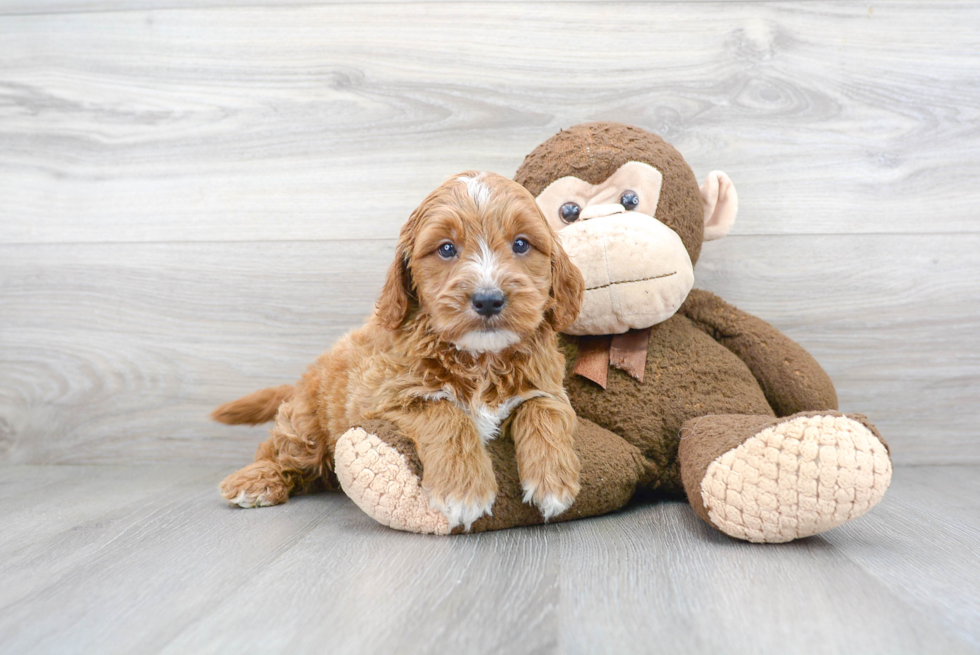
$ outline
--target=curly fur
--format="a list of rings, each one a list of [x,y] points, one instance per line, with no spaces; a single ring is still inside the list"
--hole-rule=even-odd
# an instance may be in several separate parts
[[[389,419],[415,444],[423,467],[423,487],[432,503],[454,524],[468,525],[491,510],[498,486],[484,442],[506,428],[514,440],[522,484],[547,518],[567,509],[579,491],[579,463],[571,444],[575,417],[563,388],[564,360],[557,346],[557,331],[576,319],[585,286],[531,196],[522,186],[495,174],[468,172],[447,181],[424,200],[402,229],[395,256],[371,319],[317,359],[294,387],[264,390],[218,408],[213,417],[224,422],[253,422],[271,415],[270,404],[281,399],[270,438],[260,446],[254,463],[223,480],[220,493],[233,504],[249,507],[282,503],[291,495],[330,482],[335,442],[345,431],[370,419]],[[471,296],[491,285],[503,291],[507,302],[499,314],[484,318],[473,309]],[[526,254],[514,251],[514,243],[519,236],[531,244]],[[457,252],[451,258],[440,255],[438,248],[450,242]]]

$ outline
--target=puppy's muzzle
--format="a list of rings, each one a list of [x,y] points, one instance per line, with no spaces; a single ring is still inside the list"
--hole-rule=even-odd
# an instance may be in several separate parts
[[[474,310],[481,316],[488,318],[499,315],[506,303],[506,298],[502,290],[498,289],[482,289],[475,292],[470,299]]]

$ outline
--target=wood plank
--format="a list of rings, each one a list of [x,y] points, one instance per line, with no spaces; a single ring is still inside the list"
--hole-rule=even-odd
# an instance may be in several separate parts
[[[66,463],[119,463],[194,460],[240,463],[250,459],[266,428],[222,427],[206,420],[213,406],[259,387],[294,381],[308,364],[344,332],[361,324],[370,311],[395,244],[370,242],[340,243],[223,244],[6,247],[0,257],[0,297],[4,321],[0,331],[0,458],[21,462]]]
[[[665,3],[622,5],[490,3],[292,6],[5,17],[0,26],[0,198],[0,243],[112,242],[369,238],[394,231],[420,199],[444,177],[471,167],[511,174],[532,147],[561,128],[586,120],[616,119],[661,132],[681,149],[700,177],[715,167],[729,171],[738,186],[742,203],[739,234],[977,232],[980,162],[980,88],[975,83],[980,5],[961,2],[878,2],[873,9],[840,1],[781,4]]]
[[[393,652],[404,653],[557,653],[560,624],[558,613],[557,555],[551,533],[532,530],[515,530],[456,539],[398,533],[372,523],[348,501],[342,522],[324,521],[286,555],[240,585],[233,598],[217,599],[211,611],[169,643],[162,653],[220,652],[253,648],[265,652],[316,652],[328,644],[331,653],[347,654]],[[280,609],[273,620],[256,621],[254,609],[264,605]]]
[[[468,652],[500,652],[500,647],[531,653],[556,642],[556,624],[553,580],[549,552],[531,531],[505,532],[480,541],[444,540],[394,532],[372,522],[340,493],[294,499],[280,508],[247,512],[225,507],[210,483],[194,482],[119,515],[85,522],[85,544],[61,523],[62,533],[1,564],[0,571],[11,584],[0,593],[0,650],[61,650],[69,642],[77,649],[119,653],[155,651],[186,629],[189,636],[170,645],[173,652],[215,652],[238,646],[247,649],[309,651],[331,633],[331,652],[364,652],[372,644],[414,644],[434,648],[449,637]],[[95,488],[91,479],[80,480],[81,492],[113,496],[118,503],[139,481],[115,479],[115,488]],[[456,634],[448,626],[484,624],[504,615],[514,625],[494,637],[480,630]],[[500,577],[501,568],[520,566],[522,576]],[[439,589],[423,602],[404,602],[429,589]],[[256,619],[254,611],[265,613],[276,627]],[[119,468],[97,467],[113,479]],[[251,618],[240,627],[231,627],[247,613]],[[187,650],[181,644],[189,640],[196,643]],[[264,597],[260,602],[250,597],[254,592]],[[474,587],[486,592],[473,598]],[[281,557],[281,568],[271,563]]]
[[[199,465],[180,464],[126,467],[61,466],[55,467],[19,466],[9,472],[12,478],[22,477],[17,473],[25,472],[29,477],[18,482],[20,494],[4,494],[0,515],[4,530],[0,534],[0,551],[6,555],[21,549],[28,548],[36,541],[48,538],[67,514],[74,520],[88,520],[118,509],[116,504],[120,499],[112,487],[127,485],[134,489],[125,498],[125,503],[142,502],[145,497],[166,493],[170,489],[196,482],[203,476],[216,477],[213,465],[202,474]],[[78,494],[78,486],[87,490],[83,497]]]
[[[617,514],[570,523],[450,538],[402,534],[375,524],[339,493],[299,497],[280,507],[245,511],[224,507],[207,476],[215,467],[198,466],[166,493],[154,493],[124,467],[29,467],[28,478],[71,485],[81,497],[97,496],[107,513],[66,507],[64,514],[36,518],[55,529],[0,559],[0,652],[206,653],[231,651],[364,653],[499,652],[526,653],[646,652],[651,644],[666,643],[684,653],[980,652],[978,562],[980,531],[977,466],[900,468],[888,497],[868,515],[828,534],[785,545],[761,546],[734,541],[710,529],[683,503],[639,500]],[[144,469],[153,480],[165,480],[174,467]],[[18,467],[0,467],[0,479],[25,475]]]
[[[975,652],[976,645],[951,631],[936,613],[937,598],[930,597],[933,606],[920,611],[848,559],[846,549],[833,547],[821,536],[787,544],[761,546],[733,540],[706,526],[684,503],[665,503],[634,507],[620,514],[562,525],[561,572],[563,634],[567,652],[646,652],[652,644],[669,644],[680,653],[808,653],[887,652]],[[972,588],[946,576],[951,596],[960,599],[976,595]],[[943,553],[965,567],[973,555],[959,547]],[[888,559],[889,576],[902,576],[906,568],[901,559]],[[853,532],[866,538],[868,533],[860,519],[853,524]],[[883,550],[889,541],[880,535],[870,543]]]
[[[3,555],[0,571],[4,581],[0,608],[28,597],[47,581],[58,580],[73,566],[86,565],[102,548],[139,522],[159,511],[164,504],[186,496],[189,488],[195,488],[194,495],[200,495],[202,489],[209,488],[217,499],[216,484],[229,470],[197,463],[193,464],[128,467],[96,466],[20,467],[3,469],[4,475],[24,469],[43,483],[28,495],[8,501],[0,520],[4,528],[0,536],[0,551]]]
[[[92,12],[109,12],[187,9],[211,9],[253,7],[276,8],[280,6],[272,0],[0,0],[0,15],[39,15]],[[289,3],[294,6],[310,6],[340,4],[349,4],[351,0],[302,0],[304,1]],[[605,2],[609,4],[618,4],[638,2],[676,2],[676,0],[563,0],[567,2]],[[430,3],[443,3],[512,2],[512,0],[425,0]],[[360,0],[359,3],[407,4],[420,2],[418,0]],[[765,2],[770,0],[706,0],[710,2],[736,2],[740,3]],[[549,2],[553,0],[524,0],[528,2]]]
[[[855,562],[906,603],[937,618],[955,635],[967,641],[980,651],[980,502],[980,481],[975,466],[949,466],[939,469],[928,467],[899,468],[886,501],[859,523],[848,524],[824,536],[837,552]],[[950,589],[970,590],[966,594],[948,593]]]
[[[93,521],[62,522],[63,532],[3,563],[5,584],[0,603],[0,641],[3,652],[63,652],[67,650],[114,653],[148,652],[158,649],[162,635],[193,623],[215,600],[229,596],[239,584],[286,551],[318,523],[330,519],[336,506],[354,504],[339,495],[316,504],[313,512],[300,501],[269,512],[244,512],[228,507],[213,488],[217,477],[154,496],[147,501]],[[138,481],[99,491],[119,501],[134,491],[142,492]]]
[[[28,463],[149,463],[161,461],[209,461],[233,466],[249,460],[264,428],[232,428],[209,423],[205,417],[214,405],[263,386],[293,381],[316,355],[369,314],[393,250],[392,241],[287,243],[50,245],[0,246],[0,461]],[[843,235],[734,237],[707,245],[697,269],[700,286],[769,321],[808,348],[835,379],[843,410],[865,412],[880,426],[899,463],[980,463],[976,428],[980,398],[980,342],[976,338],[976,318],[980,313],[980,236]]]

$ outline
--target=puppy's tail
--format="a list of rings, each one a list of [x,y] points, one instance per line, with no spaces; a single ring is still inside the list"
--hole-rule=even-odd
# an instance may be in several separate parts
[[[211,419],[227,424],[248,424],[255,425],[272,420],[275,416],[279,407],[283,402],[292,398],[295,388],[291,385],[283,385],[256,391],[236,400],[221,405],[212,412]]]

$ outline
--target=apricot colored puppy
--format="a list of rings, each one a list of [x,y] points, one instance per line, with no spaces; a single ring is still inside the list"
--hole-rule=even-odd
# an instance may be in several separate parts
[[[395,256],[372,318],[317,359],[296,385],[265,389],[217,408],[213,418],[226,423],[258,423],[276,418],[271,437],[259,447],[255,462],[222,481],[220,491],[230,503],[247,508],[285,503],[289,495],[331,483],[334,445],[343,432],[370,419],[389,419],[415,444],[423,467],[423,487],[431,503],[445,514],[451,525],[469,525],[492,508],[497,489],[494,472],[484,444],[504,430],[513,438],[525,502],[534,502],[546,519],[566,511],[579,492],[579,462],[572,448],[575,416],[563,387],[564,359],[557,346],[556,333],[574,321],[581,306],[584,284],[580,272],[570,262],[532,196],[521,186],[497,174],[468,172],[448,180],[425,199],[402,229]]]

